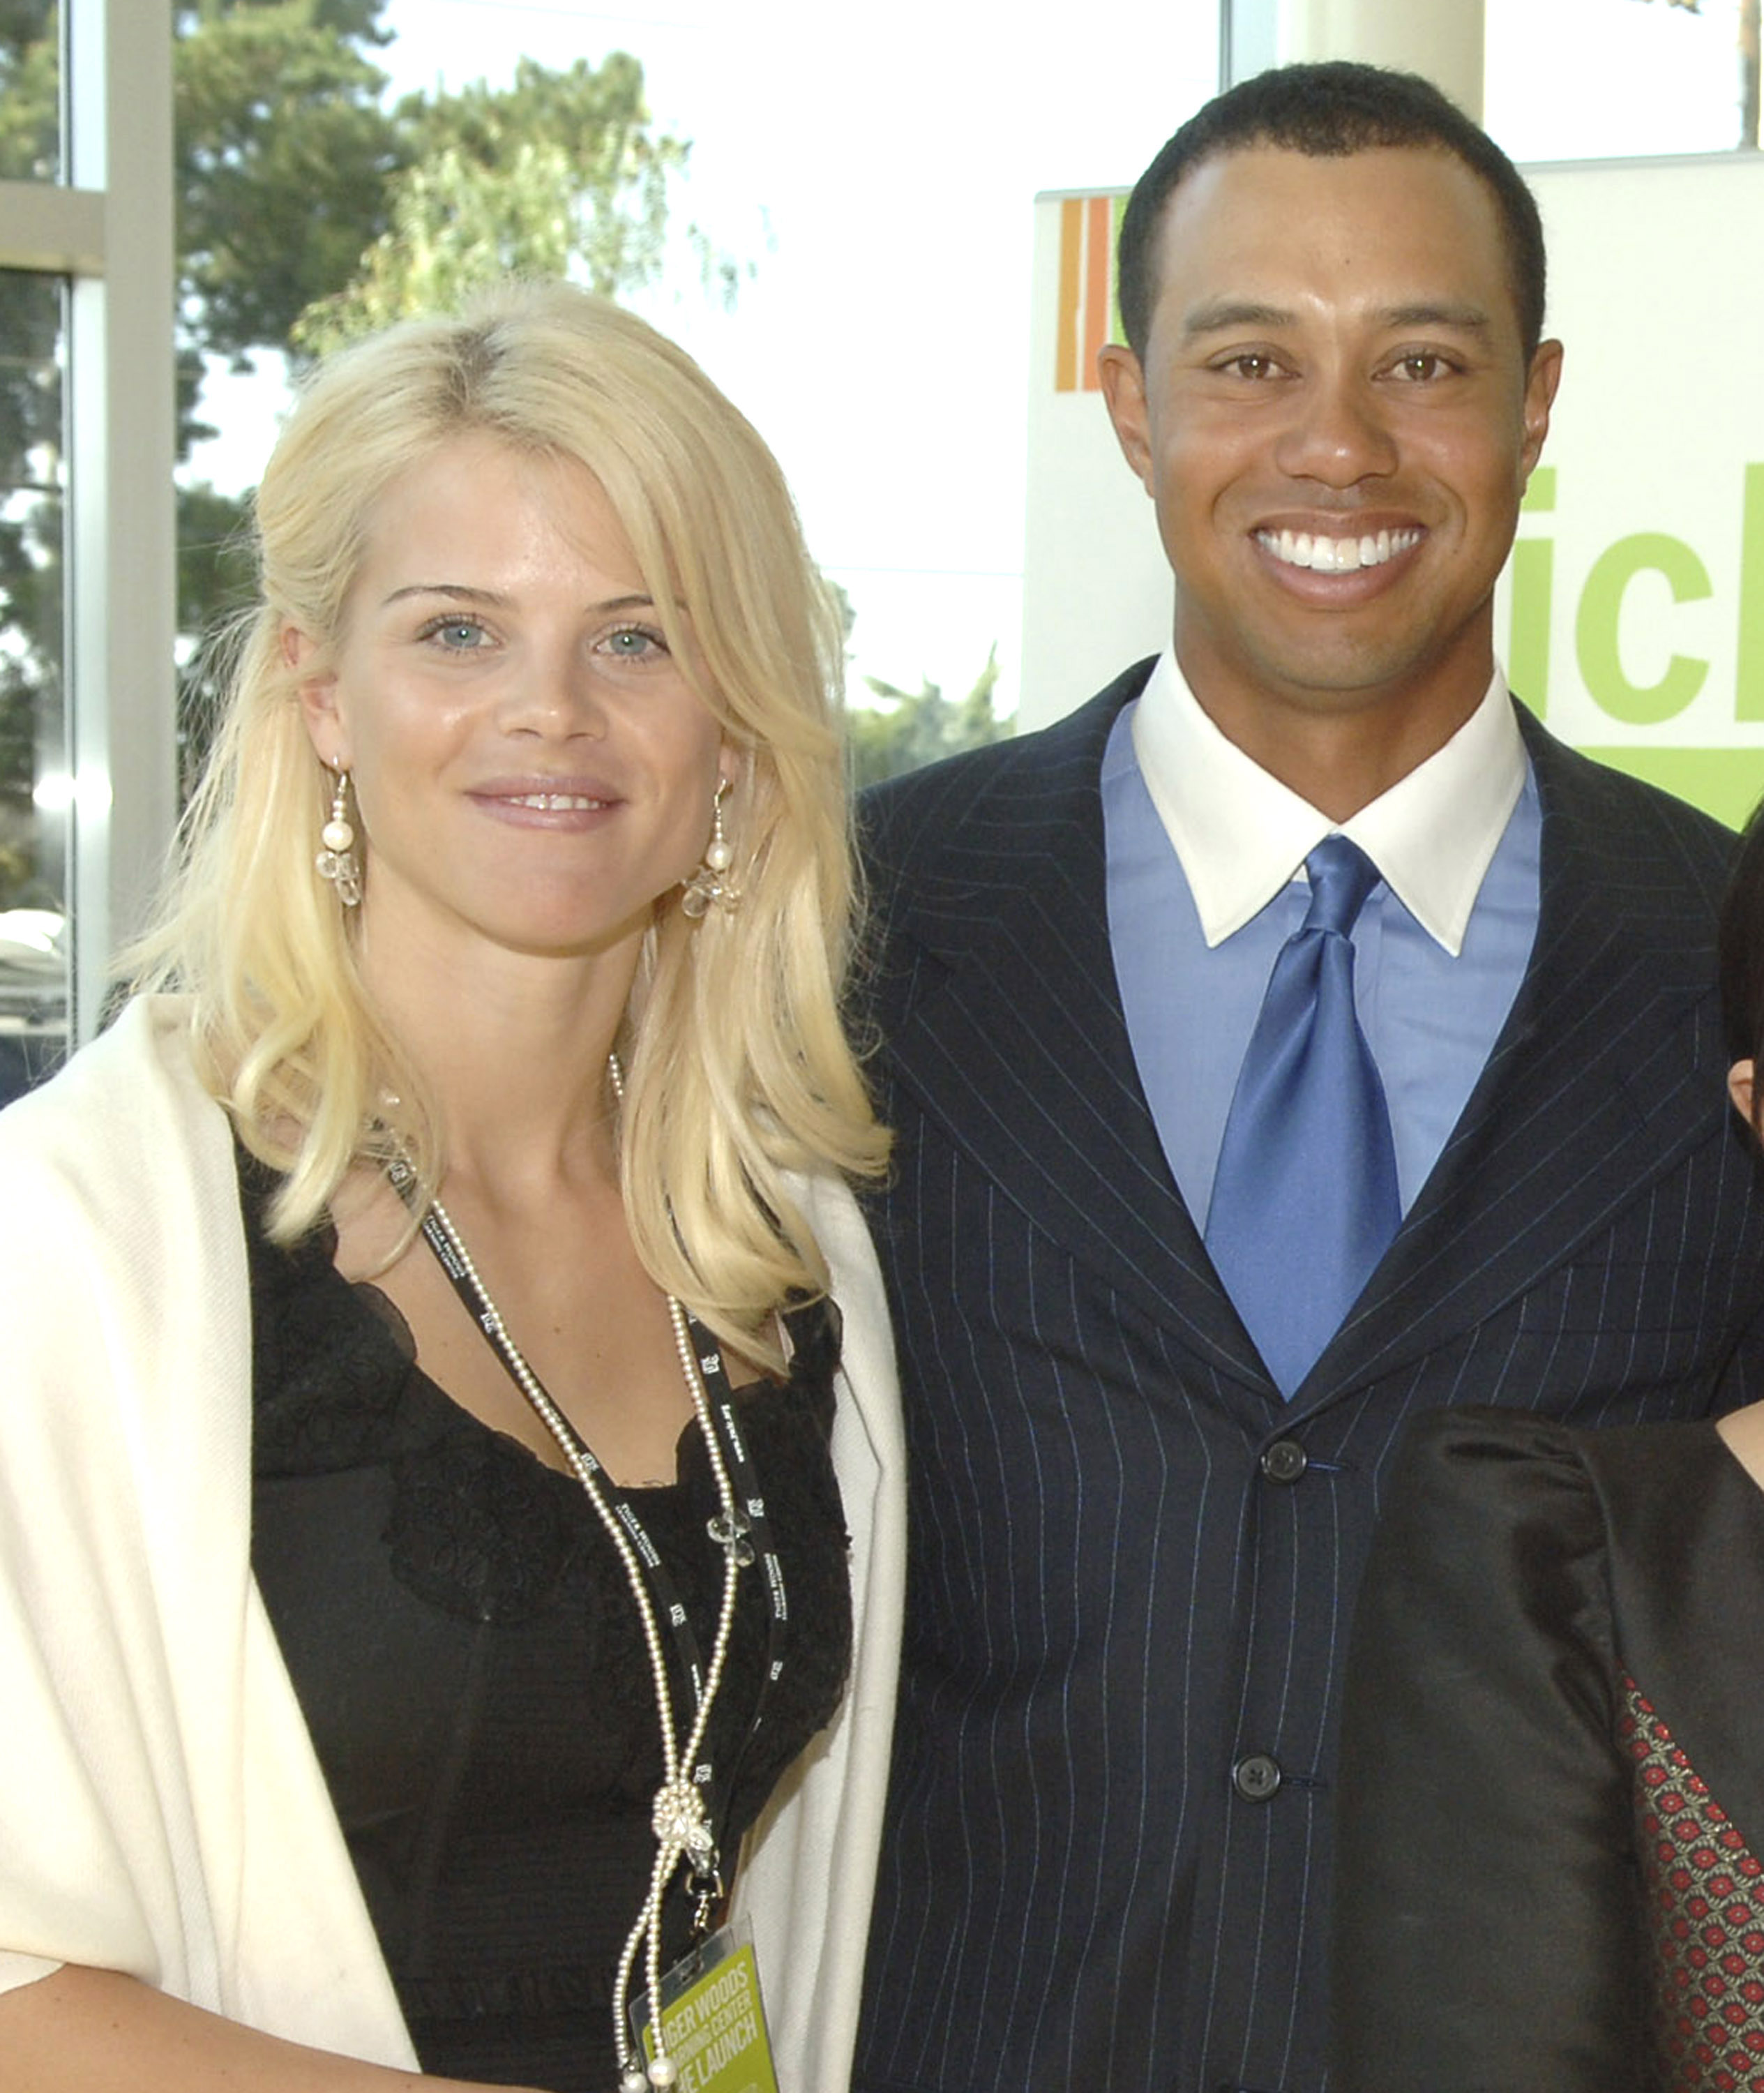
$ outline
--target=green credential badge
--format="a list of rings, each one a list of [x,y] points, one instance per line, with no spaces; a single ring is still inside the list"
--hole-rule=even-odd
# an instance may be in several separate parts
[[[662,1978],[663,2022],[667,2052],[677,2069],[675,2093],[778,2093],[754,1952],[750,1943],[725,1929]],[[633,2004],[633,2013],[646,2060],[654,2060],[655,2046],[646,1999]]]

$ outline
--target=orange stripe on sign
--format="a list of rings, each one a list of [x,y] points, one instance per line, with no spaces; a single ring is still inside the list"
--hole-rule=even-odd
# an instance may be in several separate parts
[[[1098,351],[1108,337],[1111,285],[1110,252],[1111,197],[1099,195],[1087,199],[1084,347],[1082,382],[1083,390],[1100,389],[1096,362]]]
[[[1083,234],[1082,200],[1070,197],[1061,202],[1059,261],[1059,284],[1057,322],[1055,390],[1069,392],[1079,387],[1079,304]]]

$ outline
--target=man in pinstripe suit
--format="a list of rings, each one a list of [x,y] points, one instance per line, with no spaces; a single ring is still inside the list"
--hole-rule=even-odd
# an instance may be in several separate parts
[[[879,1074],[899,1160],[875,1219],[898,1324],[911,1467],[911,1569],[900,1717],[855,2085],[863,2093],[1321,2093],[1336,1672],[1385,1462],[1404,1419],[1423,1406],[1482,1402],[1536,1407],[1582,1424],[1686,1416],[1764,1393],[1761,1201],[1726,1107],[1711,936],[1729,839],[1701,816],[1566,751],[1511,701],[1493,656],[1490,596],[1547,424],[1561,351],[1541,338],[1544,260],[1534,205],[1505,156],[1423,82],[1334,64],[1263,76],[1208,105],[1152,162],[1123,221],[1121,301],[1131,347],[1105,352],[1105,391],[1125,454],[1150,492],[1175,582],[1173,644],[1058,726],[884,787],[866,809],[880,931]],[[1381,875],[1354,928],[1355,998],[1389,1098],[1403,1219],[1370,1280],[1309,1367],[1277,1381],[1214,1270],[1201,1239],[1226,1114],[1275,954],[1304,913],[1304,857],[1338,829],[1365,849]]]

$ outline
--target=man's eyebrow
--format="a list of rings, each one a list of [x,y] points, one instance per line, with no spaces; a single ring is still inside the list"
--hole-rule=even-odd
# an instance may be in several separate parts
[[[1296,315],[1291,310],[1252,301],[1221,299],[1191,308],[1184,318],[1183,332],[1187,338],[1234,328],[1247,327],[1280,328],[1295,325]]]
[[[1250,300],[1221,299],[1192,307],[1184,318],[1183,332],[1187,339],[1239,328],[1281,329],[1297,325],[1298,315],[1291,310]],[[1444,327],[1463,332],[1487,333],[1492,324],[1489,314],[1480,306],[1444,301],[1419,301],[1381,310],[1373,316],[1381,325],[1394,328]]]
[[[1427,301],[1387,309],[1377,316],[1383,324],[1394,328],[1442,327],[1462,332],[1486,333],[1492,325],[1491,317],[1484,309],[1471,305]]]

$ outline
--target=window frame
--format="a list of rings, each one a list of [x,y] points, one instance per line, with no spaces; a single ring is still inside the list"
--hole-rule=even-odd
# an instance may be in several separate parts
[[[0,268],[58,276],[66,282],[65,699],[71,778],[67,903],[73,955],[69,985],[69,1046],[91,1038],[102,1018],[115,951],[138,927],[162,874],[176,822],[175,247],[171,0],[64,0],[63,182],[0,182]]]

